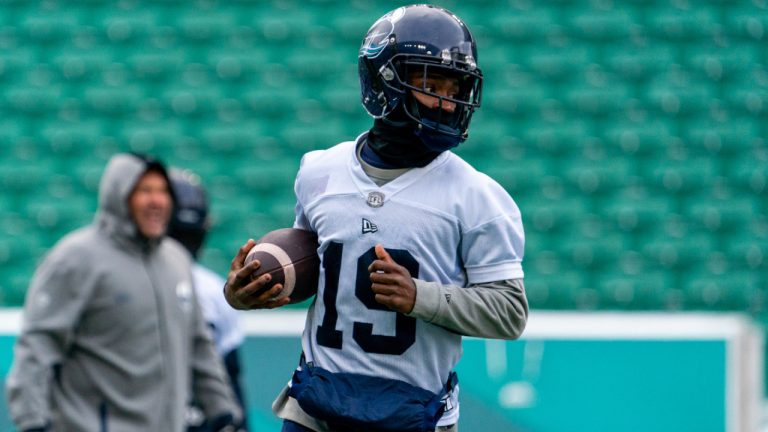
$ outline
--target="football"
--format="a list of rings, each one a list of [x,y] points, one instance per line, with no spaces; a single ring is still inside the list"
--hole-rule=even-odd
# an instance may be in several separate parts
[[[255,260],[259,260],[261,265],[251,276],[255,279],[266,273],[271,273],[272,281],[266,289],[270,288],[276,283],[283,284],[284,288],[277,298],[290,296],[291,304],[301,302],[311,297],[317,293],[320,261],[317,254],[318,244],[317,235],[313,232],[305,230],[290,228],[285,228],[272,231],[266,234],[258,240],[256,245],[250,250],[245,260],[246,265]]]

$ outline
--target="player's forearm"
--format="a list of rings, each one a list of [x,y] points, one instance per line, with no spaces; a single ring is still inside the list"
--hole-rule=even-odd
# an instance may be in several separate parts
[[[476,285],[464,288],[416,279],[417,291],[416,303],[413,310],[409,315],[446,328],[464,335],[504,339],[515,339],[521,335],[527,321],[528,305],[522,279],[509,280]]]

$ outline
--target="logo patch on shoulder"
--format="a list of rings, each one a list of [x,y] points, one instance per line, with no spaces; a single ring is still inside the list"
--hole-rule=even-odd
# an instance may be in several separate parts
[[[179,303],[179,305],[183,311],[188,312],[192,309],[192,297],[193,295],[191,282],[185,280],[178,283],[176,287],[176,293]]]
[[[370,233],[374,233],[378,231],[378,226],[369,220],[364,218],[362,220],[362,234]]]
[[[385,198],[385,196],[382,192],[374,191],[368,194],[367,199],[367,203],[370,207],[374,208],[378,208],[383,206]]]

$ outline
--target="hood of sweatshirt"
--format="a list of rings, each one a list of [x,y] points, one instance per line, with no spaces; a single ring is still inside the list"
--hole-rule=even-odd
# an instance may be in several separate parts
[[[160,161],[141,155],[129,153],[121,153],[112,157],[108,163],[101,178],[99,189],[98,208],[95,218],[98,229],[119,243],[127,246],[132,245],[147,250],[156,248],[163,239],[149,239],[140,233],[136,224],[131,217],[129,206],[129,197],[141,177],[149,170],[155,170],[159,172],[165,177],[173,197],[166,169]]]

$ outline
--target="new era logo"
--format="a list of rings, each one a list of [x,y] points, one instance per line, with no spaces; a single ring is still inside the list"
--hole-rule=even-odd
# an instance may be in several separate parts
[[[362,232],[363,234],[370,233],[374,233],[378,231],[378,226],[373,223],[369,220],[364,218],[362,220]]]

